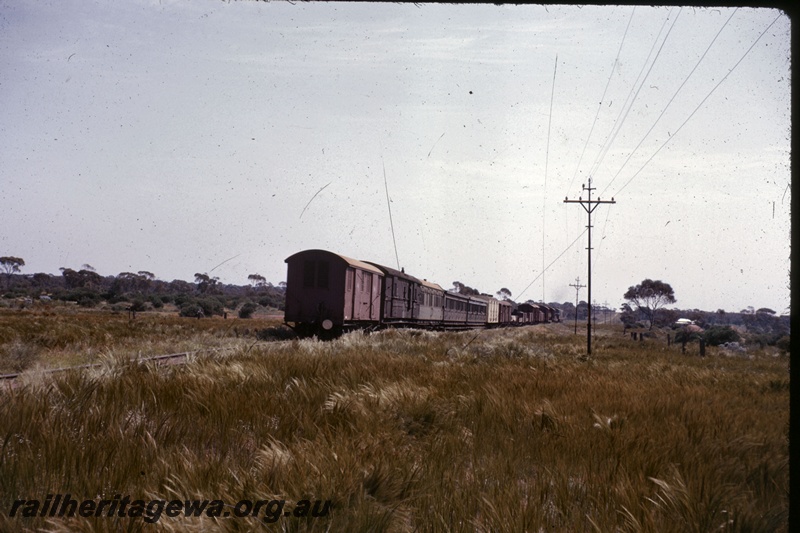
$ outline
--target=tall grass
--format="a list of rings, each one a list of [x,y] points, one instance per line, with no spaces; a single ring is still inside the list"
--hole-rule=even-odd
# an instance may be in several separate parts
[[[95,363],[112,353],[120,357],[129,358],[214,348],[251,344],[256,341],[259,332],[278,323],[275,319],[224,319],[218,317],[197,320],[164,313],[139,313],[135,320],[122,313],[115,314],[81,310],[59,311],[13,311],[0,309],[0,373],[16,372],[37,366],[54,367]]]
[[[788,357],[756,352],[751,360],[727,357],[711,347],[705,359],[614,336],[598,337],[594,357],[583,357],[582,339],[565,326],[554,325],[508,330],[450,333],[391,330],[371,335],[353,333],[326,344],[312,339],[243,345],[226,355],[202,355],[185,365],[160,368],[110,358],[100,368],[49,376],[30,375],[25,386],[0,392],[0,529],[138,531],[151,527],[133,518],[7,518],[13,500],[66,492],[85,498],[111,498],[117,493],[139,498],[216,498],[235,503],[238,499],[332,500],[328,518],[284,518],[269,527],[254,518],[160,518],[159,527],[164,530],[411,531],[786,531],[788,498]]]

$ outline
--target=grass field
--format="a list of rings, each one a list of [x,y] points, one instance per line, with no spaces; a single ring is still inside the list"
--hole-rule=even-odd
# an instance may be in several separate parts
[[[124,316],[82,314],[0,315],[0,338],[6,367],[24,359],[28,368],[19,385],[0,391],[0,530],[73,531],[487,531],[675,531],[787,531],[788,496],[789,356],[772,348],[735,356],[713,347],[701,359],[692,345],[687,355],[659,340],[632,341],[615,326],[600,327],[591,359],[585,357],[585,336],[572,334],[572,325],[554,324],[512,329],[450,333],[390,330],[368,335],[353,333],[326,344],[315,340],[258,341],[254,331],[276,325],[270,320],[183,319],[145,313],[132,322]],[[131,516],[47,517],[8,516],[14,502],[67,493],[78,499],[223,500],[230,516],[161,517],[155,525]],[[286,509],[300,508],[302,500],[332,502],[326,516],[281,516],[269,524],[260,517],[233,517],[233,505],[244,500],[286,501]],[[162,367],[127,362],[130,357],[207,348],[219,349],[197,355],[186,364]],[[36,368],[100,361],[100,367],[45,375]]]

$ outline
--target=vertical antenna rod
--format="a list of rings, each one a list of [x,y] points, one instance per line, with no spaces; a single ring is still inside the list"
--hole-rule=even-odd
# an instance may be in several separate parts
[[[399,257],[397,252],[397,248],[396,243],[391,210],[390,200],[388,190],[388,186],[385,169],[385,164],[382,158],[383,173],[384,177],[385,190],[390,221],[390,225],[393,241],[397,265],[397,269],[400,270]]]
[[[545,248],[545,231],[546,213],[545,209],[546,203],[546,190],[548,169],[549,157],[550,138],[551,128],[555,81],[557,68],[557,54],[556,54],[554,66],[553,82],[551,89],[551,98],[548,125],[548,132],[546,153],[545,170],[543,194],[543,210],[542,233],[542,302],[545,302]]]
[[[592,280],[591,275],[592,271],[591,266],[591,227],[591,214],[599,204],[614,204],[616,203],[613,197],[610,201],[602,201],[599,197],[596,201],[591,199],[592,191],[596,189],[592,187],[592,179],[589,177],[589,186],[582,185],[582,189],[588,192],[588,199],[584,200],[580,196],[578,200],[570,200],[566,197],[563,203],[579,203],[586,210],[588,217],[588,222],[587,226],[588,232],[588,291],[587,304],[588,308],[587,321],[587,355],[591,355],[591,309],[592,305],[591,294],[591,284]]]

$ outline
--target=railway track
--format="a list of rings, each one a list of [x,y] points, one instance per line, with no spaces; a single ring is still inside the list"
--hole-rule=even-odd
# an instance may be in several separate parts
[[[147,357],[143,357],[129,360],[129,362],[136,363],[141,363],[154,362],[157,364],[179,364],[185,361],[188,356],[208,352],[217,351],[220,349],[205,349],[198,350],[159,355]],[[78,365],[72,366],[55,368],[43,370],[42,373],[47,375],[74,370],[80,370],[100,367],[107,363],[91,363],[89,364]],[[14,373],[0,374],[0,383],[6,383],[10,385],[24,373],[22,372]]]

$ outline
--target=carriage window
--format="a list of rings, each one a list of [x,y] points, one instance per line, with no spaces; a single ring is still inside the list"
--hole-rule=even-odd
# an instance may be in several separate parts
[[[307,260],[304,262],[303,279],[303,287],[313,287],[314,285],[316,270],[315,268],[316,264],[313,260]]]
[[[346,272],[346,282],[345,284],[347,293],[352,291],[353,279],[353,270],[349,268],[348,268]]]

